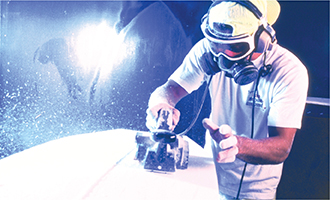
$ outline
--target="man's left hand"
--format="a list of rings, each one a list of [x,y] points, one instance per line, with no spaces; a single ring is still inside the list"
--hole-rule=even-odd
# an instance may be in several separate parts
[[[219,145],[222,150],[218,153],[217,162],[221,163],[225,163],[234,162],[238,153],[237,140],[236,136],[234,135],[232,130],[230,126],[226,125],[221,125],[220,127],[214,123],[209,119],[204,119],[203,122],[203,126],[208,130],[209,130],[211,136]]]

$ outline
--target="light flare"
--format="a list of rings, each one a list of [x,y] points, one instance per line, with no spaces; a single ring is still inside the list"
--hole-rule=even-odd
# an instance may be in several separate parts
[[[108,73],[112,71],[113,67],[126,57],[126,51],[122,48],[127,45],[123,45],[124,40],[124,36],[116,33],[115,29],[108,26],[106,22],[103,22],[98,25],[89,25],[85,26],[78,36],[76,46],[76,54],[79,60],[79,65],[87,72],[97,69],[102,71],[102,73],[106,72]]]

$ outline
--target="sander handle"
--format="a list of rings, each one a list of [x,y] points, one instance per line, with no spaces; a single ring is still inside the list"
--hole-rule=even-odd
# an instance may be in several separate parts
[[[171,131],[170,128],[171,127],[173,122],[172,120],[173,114],[173,110],[169,108],[164,108],[160,110],[158,114],[157,125],[157,129],[163,129],[161,130]]]

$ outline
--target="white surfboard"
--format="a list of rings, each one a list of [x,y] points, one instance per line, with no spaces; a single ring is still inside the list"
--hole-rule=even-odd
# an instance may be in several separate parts
[[[189,160],[188,169],[176,171],[172,173],[158,173],[147,171],[134,157],[137,150],[135,140],[136,131],[120,129],[72,136],[48,142],[34,147],[0,160],[0,199],[9,200],[42,200],[109,199],[181,199],[204,199],[219,199],[215,170],[210,151],[203,149],[191,140],[187,139],[189,143]]]

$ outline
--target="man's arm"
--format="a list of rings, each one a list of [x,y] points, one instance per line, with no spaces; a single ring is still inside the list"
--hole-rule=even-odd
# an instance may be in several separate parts
[[[160,103],[166,103],[174,107],[181,99],[187,95],[188,95],[188,92],[173,80],[168,80],[165,84],[159,87],[151,94],[148,105],[149,107],[150,108]]]
[[[189,94],[188,93],[188,92],[173,80],[169,80],[163,85],[159,87],[151,94],[148,105],[146,123],[146,125],[150,131],[157,128],[157,124],[158,112],[162,109],[170,109],[173,111],[172,120],[173,120],[172,125],[169,129],[173,131],[175,127],[178,123],[179,122],[180,114],[179,110],[175,109],[175,105],[184,97]]]
[[[269,127],[269,138],[257,140],[244,137],[237,136],[237,144],[238,150],[237,158],[249,163],[256,164],[276,164],[284,162],[290,153],[293,142],[295,136],[296,130],[295,128],[287,128],[273,127]]]
[[[278,164],[283,162],[288,156],[290,152],[296,131],[296,128],[291,128],[269,127],[269,137],[262,139],[253,139],[245,137],[234,135],[230,127],[227,125],[218,126],[208,119],[204,119],[203,122],[204,127],[209,130],[211,136],[219,145],[223,149],[218,154],[217,161],[221,163],[226,162],[233,162],[236,157],[248,163],[255,164]]]

